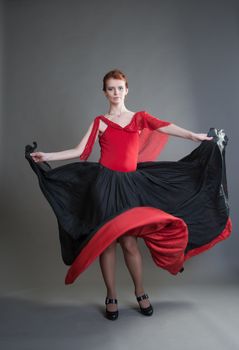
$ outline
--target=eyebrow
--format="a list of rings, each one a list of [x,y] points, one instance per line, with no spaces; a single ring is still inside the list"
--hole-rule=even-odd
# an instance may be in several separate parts
[[[114,86],[108,86],[108,88],[112,88]],[[123,85],[119,85],[118,87],[123,87]]]

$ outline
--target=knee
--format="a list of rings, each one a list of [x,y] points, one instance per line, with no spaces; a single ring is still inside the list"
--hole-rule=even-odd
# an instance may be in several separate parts
[[[135,237],[131,236],[122,236],[119,240],[121,246],[124,252],[131,254],[135,254],[138,250],[137,242]]]
[[[110,253],[114,252],[114,251],[116,248],[116,241],[114,241],[114,242],[110,244],[107,248],[104,249],[103,253]]]

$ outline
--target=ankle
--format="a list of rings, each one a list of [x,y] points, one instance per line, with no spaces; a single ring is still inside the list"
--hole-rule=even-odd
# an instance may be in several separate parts
[[[117,293],[114,291],[107,291],[107,292],[106,296],[111,299],[117,299]]]
[[[135,296],[139,296],[145,293],[143,288],[138,288],[140,289],[135,289]]]

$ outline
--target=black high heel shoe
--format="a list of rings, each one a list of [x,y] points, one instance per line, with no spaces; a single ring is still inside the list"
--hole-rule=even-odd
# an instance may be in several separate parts
[[[141,307],[141,306],[139,303],[140,309],[140,310],[143,315],[150,316],[153,314],[153,308],[151,304],[149,304],[151,305],[145,308]],[[136,298],[138,302],[142,300],[150,298],[147,296],[149,295],[145,293],[140,296],[136,296]]]
[[[114,311],[108,311],[106,307],[105,315],[106,313],[106,318],[108,318],[110,320],[116,320],[118,317],[118,310]],[[106,297],[105,302],[106,305],[111,303],[113,304],[117,304],[118,302],[118,300],[117,299],[113,299]]]

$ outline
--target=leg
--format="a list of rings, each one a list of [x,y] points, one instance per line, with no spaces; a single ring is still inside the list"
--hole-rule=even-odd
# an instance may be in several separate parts
[[[142,277],[142,257],[138,247],[137,240],[137,238],[133,236],[128,235],[124,235],[119,238],[119,241],[122,248],[126,265],[130,273],[134,283],[135,289],[135,295],[139,296],[140,295],[144,294],[144,291]],[[147,307],[150,305],[149,300],[146,299],[139,302],[142,307]]]
[[[116,242],[115,240],[112,244],[103,251],[99,258],[101,270],[106,287],[107,291],[107,297],[112,298],[117,298],[115,284],[115,278],[116,256]],[[116,311],[117,309],[117,305],[115,304],[108,304],[107,306],[107,310],[112,311]]]

